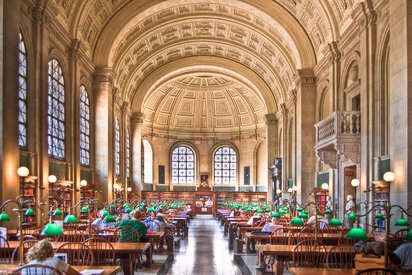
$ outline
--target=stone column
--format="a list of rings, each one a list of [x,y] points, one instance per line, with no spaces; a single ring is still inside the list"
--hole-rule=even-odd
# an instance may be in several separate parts
[[[391,183],[391,191],[390,200],[400,205],[406,207],[412,203],[412,107],[412,22],[412,2],[408,0],[398,0],[396,1],[389,1],[390,11],[390,28],[391,32],[390,41],[390,84],[391,90],[389,91],[390,119],[390,148],[391,170],[395,172],[396,177],[395,182]],[[399,218],[399,215],[394,215],[394,219]]]
[[[296,167],[297,174],[296,177],[298,191],[297,194],[297,201],[300,203],[306,203],[305,199],[312,193],[315,185],[315,177],[316,159],[314,151],[315,141],[315,130],[314,126],[315,122],[315,116],[316,96],[315,77],[312,69],[298,70],[298,76],[296,80],[297,97],[296,108],[296,122],[297,128],[296,135],[297,149],[296,160],[297,158]]]
[[[132,181],[139,198],[141,197],[141,193],[143,185],[142,178],[142,139],[143,117],[143,113],[133,113],[131,120],[131,129],[132,133],[131,136],[132,140],[131,144],[132,160]]]
[[[286,106],[286,104],[281,104],[281,113],[282,119],[281,117],[282,129],[282,137],[281,135],[282,141],[282,156],[281,154],[282,162],[282,183],[281,181],[282,186],[282,190],[286,190],[287,192],[286,183],[288,178],[287,175],[287,165],[288,145],[288,131],[289,133],[288,124],[288,110]],[[280,152],[280,147],[279,150]]]
[[[0,136],[1,140],[0,147],[0,159],[1,167],[0,171],[1,179],[1,202],[10,199],[15,199],[19,194],[19,178],[16,171],[19,166],[19,153],[17,141],[17,93],[18,87],[17,83],[18,67],[18,62],[17,58],[18,52],[18,44],[19,40],[18,35],[18,22],[20,1],[0,1],[0,13],[1,23],[0,36],[2,42],[0,48],[0,81],[1,85],[0,94],[1,109],[0,116]],[[15,214],[8,210],[12,220],[16,220]],[[13,226],[18,225],[15,222]],[[9,205],[8,209],[12,209]]]
[[[331,61],[330,71],[331,69],[330,75],[332,75],[331,87],[332,93],[330,98],[332,102],[332,108],[331,113],[343,108],[343,106],[338,107],[340,106],[337,104],[341,102],[342,106],[344,101],[339,99],[339,89],[341,70],[340,71],[341,65],[340,61],[341,57],[341,53],[338,48],[337,43],[335,41],[329,44],[329,49],[331,54],[330,63]]]
[[[95,143],[95,180],[97,187],[103,191],[101,199],[105,201],[111,201],[113,197],[113,132],[112,87],[113,78],[111,68],[97,68],[94,76],[95,110],[95,136],[96,134]]]
[[[273,202],[273,192],[272,187],[273,189],[272,178],[271,173],[269,173],[269,168],[274,162],[275,157],[277,157],[278,147],[278,123],[275,114],[265,114],[266,132],[266,155],[267,159],[265,162],[268,168],[265,170],[267,174],[266,179],[267,177],[267,198],[268,202]]]

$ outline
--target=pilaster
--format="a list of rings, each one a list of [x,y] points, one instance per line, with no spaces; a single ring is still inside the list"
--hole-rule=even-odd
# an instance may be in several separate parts
[[[131,118],[131,126],[132,136],[131,134],[132,142],[131,150],[132,154],[132,181],[139,198],[141,197],[142,183],[143,185],[142,178],[142,140],[143,118],[143,113],[134,113]]]
[[[266,161],[268,169],[266,169],[267,188],[267,199],[269,202],[273,202],[273,196],[276,191],[276,186],[272,182],[272,178],[269,172],[269,168],[274,162],[274,160],[277,156],[277,152],[279,151],[278,144],[278,122],[275,114],[265,114],[266,132],[266,146],[267,152],[266,150],[267,161]]]

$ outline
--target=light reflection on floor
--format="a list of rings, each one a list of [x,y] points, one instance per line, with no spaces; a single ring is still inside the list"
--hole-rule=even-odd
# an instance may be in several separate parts
[[[233,254],[229,252],[227,240],[224,239],[222,230],[217,221],[213,216],[203,215],[198,215],[190,222],[189,235],[187,241],[181,242],[181,247],[179,252],[175,252],[174,261],[168,273],[170,275],[210,275],[214,274],[223,275],[240,275],[241,273],[237,267],[233,262]]]

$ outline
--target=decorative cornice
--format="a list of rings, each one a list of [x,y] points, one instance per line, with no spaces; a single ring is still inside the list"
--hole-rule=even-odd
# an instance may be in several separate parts
[[[112,69],[108,67],[98,67],[100,68],[96,68],[94,75],[94,82],[107,82],[112,83],[113,81],[113,77],[114,77]]]

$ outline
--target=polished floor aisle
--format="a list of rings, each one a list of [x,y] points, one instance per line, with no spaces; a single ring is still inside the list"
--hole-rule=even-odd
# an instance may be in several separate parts
[[[167,274],[174,275],[187,275],[191,274],[196,275],[211,275],[215,274],[220,275],[241,275],[241,273],[233,261],[233,253],[228,250],[228,242],[224,239],[223,232],[217,221],[213,216],[205,215],[198,215],[193,219],[191,221],[189,227],[189,235],[187,240],[181,242],[180,250],[176,251],[175,254],[173,263]]]

